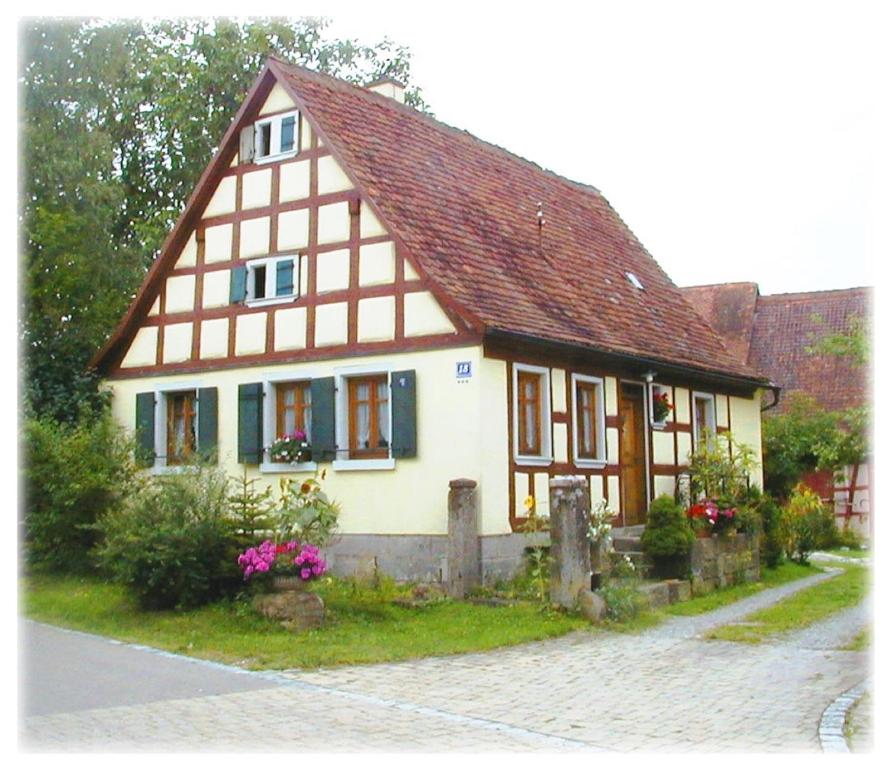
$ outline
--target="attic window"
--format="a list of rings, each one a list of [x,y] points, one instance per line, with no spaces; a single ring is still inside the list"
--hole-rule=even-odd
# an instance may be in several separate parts
[[[300,116],[298,111],[294,111],[277,115],[257,121],[254,126],[255,161],[260,163],[280,159],[297,153],[299,148]]]
[[[628,281],[637,289],[644,290],[644,286],[636,275],[632,272],[626,271],[625,275]]]

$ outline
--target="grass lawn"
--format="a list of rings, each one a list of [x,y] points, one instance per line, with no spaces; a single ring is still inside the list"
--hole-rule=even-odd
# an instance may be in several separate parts
[[[722,607],[770,588],[813,575],[821,570],[812,566],[803,566],[787,560],[775,568],[761,567],[761,581],[746,583],[715,590],[707,595],[697,597],[689,601],[673,604],[664,609],[665,614],[679,616],[694,616]]]
[[[847,549],[835,548],[833,549],[823,550],[825,553],[838,556],[857,559],[872,557],[873,553],[871,549]]]
[[[863,651],[869,649],[872,639],[872,632],[871,628],[866,628],[860,632],[847,644],[841,648],[841,650],[852,651]]]
[[[30,619],[253,669],[276,669],[381,662],[476,651],[555,637],[590,625],[578,616],[542,610],[529,603],[506,607],[492,607],[445,600],[412,609],[393,604],[393,594],[369,589],[353,589],[349,583],[333,581],[318,588],[328,608],[327,624],[321,629],[299,634],[290,633],[274,622],[255,614],[247,602],[222,602],[191,611],[141,612],[122,587],[91,578],[61,577],[40,574],[23,579],[22,610]]]
[[[717,628],[708,634],[707,638],[753,643],[757,643],[776,634],[802,629],[816,622],[824,620],[834,613],[857,604],[866,595],[870,580],[870,570],[864,567],[846,566],[840,575],[800,591],[769,607],[746,616],[743,624],[730,624]]]

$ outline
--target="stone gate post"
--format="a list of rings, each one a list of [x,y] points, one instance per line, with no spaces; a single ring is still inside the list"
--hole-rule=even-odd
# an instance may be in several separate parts
[[[588,521],[585,512],[589,502],[586,482],[583,477],[560,476],[550,479],[550,536],[551,540],[550,597],[552,603],[569,608],[576,607],[580,591],[589,590],[590,556],[590,545],[587,537]]]
[[[454,479],[449,482],[450,489],[448,496],[448,534],[447,557],[448,570],[447,589],[449,596],[458,599],[464,598],[468,591],[481,585],[481,565],[476,492],[477,481],[469,479]]]

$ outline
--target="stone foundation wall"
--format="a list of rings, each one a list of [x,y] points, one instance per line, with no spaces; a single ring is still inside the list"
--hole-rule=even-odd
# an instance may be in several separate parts
[[[723,587],[746,581],[756,581],[760,579],[759,537],[742,534],[732,536],[715,536],[711,538],[697,539],[691,549],[690,558],[691,581],[694,594],[705,593],[717,587]]]

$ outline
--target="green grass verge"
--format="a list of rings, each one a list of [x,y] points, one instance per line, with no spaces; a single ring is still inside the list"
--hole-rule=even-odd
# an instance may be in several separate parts
[[[347,583],[333,581],[319,588],[329,611],[324,628],[294,635],[276,623],[256,615],[247,601],[223,602],[188,611],[147,612],[140,610],[122,587],[91,578],[62,577],[40,574],[23,579],[22,604],[25,615],[36,620],[252,669],[314,668],[320,666],[382,662],[484,650],[559,636],[575,629],[588,627],[588,622],[577,616],[542,610],[532,603],[499,608],[445,600],[412,609],[393,604],[391,591],[355,590]]]
[[[868,650],[872,641],[872,630],[868,627],[860,632],[848,643],[840,648],[840,650],[853,651],[861,651]]]
[[[869,558],[873,555],[872,550],[856,549],[850,549],[832,548],[834,549],[823,550],[825,553],[838,556],[856,559],[862,559]]]
[[[857,566],[846,566],[840,575],[800,591],[767,608],[746,616],[742,624],[729,624],[715,629],[706,636],[713,639],[752,643],[758,643],[774,635],[802,629],[826,618],[839,611],[857,604],[865,595],[869,586],[870,574],[869,569]]]
[[[774,568],[761,567],[761,580],[757,582],[750,582],[715,590],[707,595],[696,597],[688,601],[673,604],[663,609],[666,614],[676,616],[693,616],[717,609],[742,599],[759,593],[764,590],[819,573],[819,569],[812,566],[803,566],[788,560]]]

